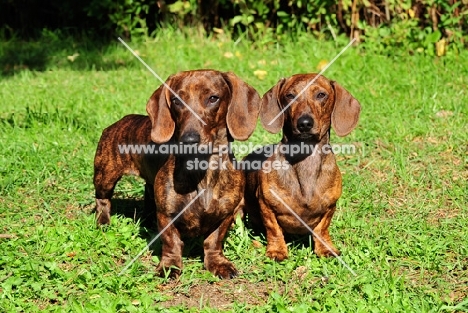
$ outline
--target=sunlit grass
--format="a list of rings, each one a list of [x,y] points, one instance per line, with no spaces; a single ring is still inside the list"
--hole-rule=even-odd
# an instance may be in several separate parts
[[[146,101],[160,83],[117,41],[111,45],[60,44],[52,42],[44,52],[40,42],[37,46],[46,56],[41,71],[27,71],[27,53],[21,60],[1,58],[1,65],[17,69],[4,72],[0,82],[0,232],[13,238],[0,238],[0,307],[2,312],[70,311],[77,312],[105,311],[116,312],[181,311],[189,305],[193,312],[214,310],[297,312],[327,311],[346,312],[362,311],[413,312],[467,310],[468,260],[467,162],[468,82],[467,54],[453,59],[420,57],[390,58],[362,53],[359,47],[349,49],[324,75],[337,81],[354,95],[363,107],[358,128],[347,138],[332,137],[332,143],[354,143],[359,148],[356,155],[338,156],[339,166],[344,175],[343,194],[331,226],[331,233],[345,260],[359,276],[354,277],[335,259],[317,259],[306,242],[291,242],[289,260],[278,264],[265,258],[264,238],[253,239],[239,222],[230,234],[225,245],[226,253],[242,274],[231,282],[221,282],[202,268],[199,241],[189,242],[183,274],[178,282],[168,282],[153,275],[160,255],[158,244],[153,255],[147,253],[122,276],[116,275],[146,244],[156,230],[141,227],[132,217],[142,206],[143,189],[141,180],[128,178],[121,181],[116,189],[117,211],[126,214],[113,215],[112,225],[103,230],[96,229],[91,211],[95,202],[92,181],[94,152],[102,129],[124,116],[133,113],[145,114]],[[162,78],[181,70],[208,68],[234,72],[263,94],[281,78],[302,72],[317,72],[339,52],[347,42],[318,42],[305,35],[299,42],[253,44],[243,41],[236,43],[224,38],[203,38],[195,34],[184,36],[177,32],[168,32],[149,42],[129,43]],[[249,142],[264,144],[279,140],[259,127]],[[1,49],[18,49],[14,43],[4,43]]]

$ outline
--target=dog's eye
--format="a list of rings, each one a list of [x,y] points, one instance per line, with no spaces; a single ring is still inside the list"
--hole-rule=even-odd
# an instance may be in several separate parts
[[[324,99],[327,95],[327,94],[323,92],[319,92],[316,96],[316,99],[320,100]]]
[[[171,100],[172,104],[175,106],[180,106],[182,105],[182,101],[178,98],[174,97]]]
[[[216,104],[219,100],[219,97],[215,96],[210,96],[208,100],[209,104],[214,105],[212,104]]]
[[[291,94],[287,94],[286,97],[288,100],[293,100],[295,97],[295,95]]]

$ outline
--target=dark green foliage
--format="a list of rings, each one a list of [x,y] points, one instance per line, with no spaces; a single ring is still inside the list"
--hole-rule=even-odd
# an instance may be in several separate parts
[[[409,53],[424,52],[430,55],[444,55],[448,51],[457,53],[466,46],[468,6],[467,1],[455,0],[389,0],[385,1],[367,0],[350,0],[330,1],[314,0],[310,1],[298,0],[283,1],[273,0],[260,1],[256,0],[210,0],[206,1],[192,0],[162,1],[136,0],[79,0],[41,2],[32,0],[0,0],[0,26],[4,36],[38,37],[43,29],[65,29],[69,31],[104,36],[115,36],[134,37],[154,35],[154,31],[163,26],[177,27],[190,26],[202,26],[208,34],[221,28],[226,32],[237,35],[247,32],[251,38],[268,35],[274,38],[284,33],[311,32],[318,38],[327,37],[336,39],[339,35],[346,35],[359,41],[372,43],[372,49],[378,51],[387,50],[387,47],[404,47]]]

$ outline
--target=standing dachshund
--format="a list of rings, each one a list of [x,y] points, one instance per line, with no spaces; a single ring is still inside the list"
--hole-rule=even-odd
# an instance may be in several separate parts
[[[247,173],[247,182],[245,198],[245,210],[252,220],[259,219],[258,212],[266,230],[267,242],[267,256],[278,261],[284,260],[289,256],[283,234],[305,234],[310,232],[295,215],[301,218],[314,233],[314,252],[319,256],[339,255],[339,251],[333,246],[328,229],[342,190],[342,178],[329,144],[331,126],[339,136],[346,136],[356,127],[360,112],[360,104],[352,95],[337,83],[315,74],[298,74],[286,79],[282,79],[263,96],[260,116],[263,127],[272,134],[283,130],[283,137],[271,156],[263,157],[263,162],[287,162],[291,165],[286,169],[282,167],[268,173],[259,170]],[[243,161],[251,161],[255,159],[262,159],[258,154],[251,154]],[[316,77],[315,82],[301,94],[306,85]],[[298,98],[281,114],[279,113],[296,97]],[[320,237],[327,245],[315,237]],[[307,145],[310,149],[303,149]]]
[[[162,258],[157,270],[160,275],[167,273],[172,277],[178,277],[182,264],[183,237],[204,236],[204,266],[213,274],[222,278],[232,278],[238,273],[235,267],[224,255],[222,249],[223,240],[234,218],[234,212],[240,205],[243,198],[245,179],[244,174],[233,166],[233,153],[217,153],[234,140],[247,140],[254,130],[261,105],[261,99],[256,91],[232,73],[224,73],[212,70],[198,70],[178,73],[168,78],[165,85],[160,86],[153,94],[147,104],[148,117],[133,115],[124,118],[104,131],[95,157],[95,176],[97,219],[99,224],[108,223],[110,218],[110,199],[115,185],[123,174],[131,173],[141,175],[147,182],[145,197],[155,199],[158,228],[161,233],[162,247]],[[166,155],[121,155],[116,146],[123,143],[138,144],[156,144],[157,149],[166,144],[197,145],[211,145],[213,154],[177,153]],[[196,165],[204,162],[211,164],[208,168]]]
[[[146,181],[145,188],[145,212],[151,212],[156,210],[154,199],[154,189],[153,185],[157,171],[164,165],[168,158],[167,154],[155,153],[143,153],[129,150],[124,152],[120,150],[124,145],[138,147],[144,146],[156,150],[160,147],[151,141],[151,119],[147,116],[134,114],[126,116],[104,130],[100,139],[95,156],[94,163],[94,178],[96,209],[96,219],[98,225],[106,224],[110,224],[111,200],[116,185],[123,175],[136,175],[141,177]]]

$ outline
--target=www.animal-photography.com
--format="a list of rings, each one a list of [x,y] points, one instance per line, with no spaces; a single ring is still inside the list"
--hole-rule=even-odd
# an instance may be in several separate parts
[[[468,312],[468,93],[468,3],[459,0],[381,1],[205,1],[183,0],[159,1],[104,1],[20,2],[0,0],[0,227],[0,312],[457,312]]]

